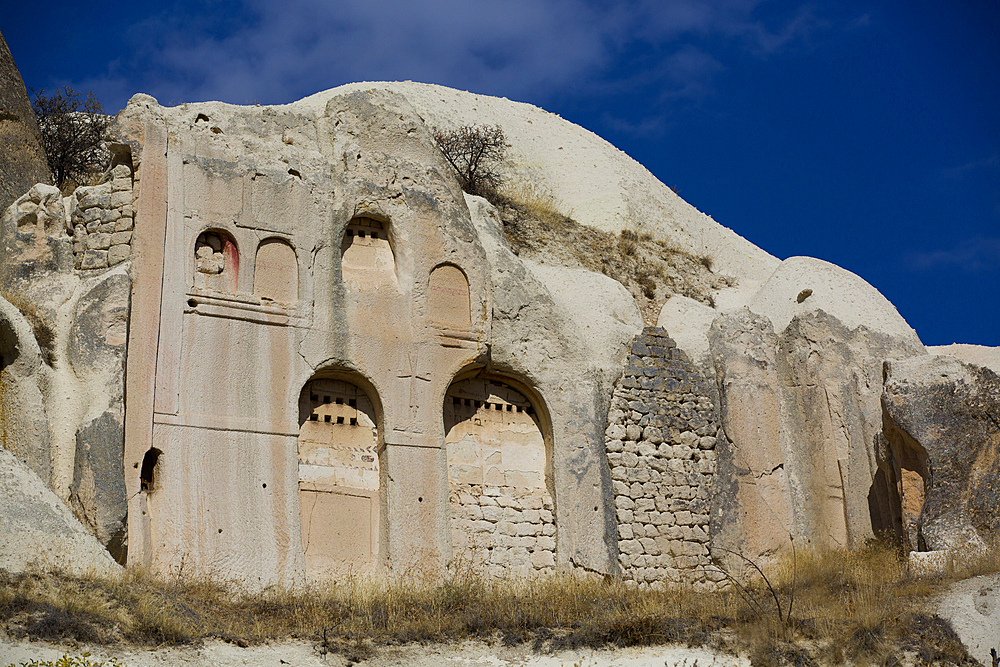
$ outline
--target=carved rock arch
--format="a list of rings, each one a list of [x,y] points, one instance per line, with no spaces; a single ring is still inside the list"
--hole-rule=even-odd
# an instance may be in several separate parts
[[[298,478],[302,539],[307,576],[314,580],[373,571],[381,563],[383,511],[381,497],[382,444],[381,427],[381,404],[373,387],[360,374],[344,371],[327,371],[316,374],[304,386],[299,397]]]
[[[232,235],[223,229],[211,228],[201,232],[196,239],[194,249],[195,287],[207,288],[223,292],[233,293],[237,291],[239,268],[239,252],[238,247]]]
[[[376,287],[388,284],[396,285],[395,259],[390,237],[390,226],[388,222],[369,217],[358,216],[352,219],[346,227],[341,245],[341,263],[343,280],[355,287]]]
[[[457,563],[489,576],[554,571],[556,546],[555,499],[552,479],[551,428],[546,409],[539,396],[526,385],[508,376],[478,373],[458,375],[446,391],[443,414],[447,454],[453,555]]]
[[[460,329],[467,329],[471,327],[471,306],[469,282],[464,270],[453,264],[446,263],[436,266],[430,273],[428,284],[428,315],[434,323],[445,328]]]

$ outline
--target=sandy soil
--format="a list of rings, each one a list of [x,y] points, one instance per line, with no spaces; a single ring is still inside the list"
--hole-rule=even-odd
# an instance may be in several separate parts
[[[341,666],[352,664],[379,667],[399,666],[424,667],[450,666],[459,667],[708,667],[749,667],[747,658],[721,654],[705,649],[694,649],[672,646],[647,647],[612,650],[587,650],[565,651],[547,655],[534,654],[529,647],[507,647],[471,641],[447,645],[411,645],[381,648],[375,657],[360,663],[352,663],[340,655],[321,656],[309,642],[290,642],[247,648],[242,648],[218,641],[208,641],[199,647],[164,648],[148,650],[138,650],[125,647],[107,648],[80,646],[74,648],[41,642],[8,641],[0,637],[0,667],[33,659],[54,661],[65,654],[76,655],[89,650],[93,662],[115,658],[123,665],[130,667],[176,667],[194,665],[277,667],[281,665],[302,666]]]

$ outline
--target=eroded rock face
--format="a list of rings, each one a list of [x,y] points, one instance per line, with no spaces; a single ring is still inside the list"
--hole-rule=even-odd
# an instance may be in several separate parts
[[[51,462],[49,452],[49,432],[42,389],[46,384],[45,365],[31,325],[20,311],[0,296],[0,448],[13,453],[39,477],[47,482],[51,476]]]
[[[163,109],[149,96],[136,96],[118,119],[123,142],[131,146],[138,162],[133,248],[134,276],[128,348],[124,477],[129,506],[129,560],[163,571],[207,572],[251,588],[379,570],[440,572],[470,563],[487,573],[575,567],[604,574],[616,571],[616,534],[602,434],[612,391],[631,340],[643,324],[633,301],[621,285],[601,275],[523,261],[511,252],[494,209],[482,199],[464,196],[424,122],[404,96],[385,90],[346,90],[316,103],[244,108],[213,103]]]
[[[889,466],[895,473],[899,491],[905,501],[904,476],[908,457],[924,463],[926,472],[925,496],[917,525],[917,547],[929,550],[958,549],[980,549],[992,543],[1000,529],[1000,377],[989,369],[961,362],[951,356],[925,356],[916,358],[885,362],[885,387],[882,399],[887,421],[891,424]]]
[[[25,86],[4,38],[0,34],[0,211],[4,210],[16,199],[36,183],[51,183],[51,178],[37,122]]]
[[[121,559],[125,555],[117,545],[125,538],[125,491],[121,465],[124,434],[124,368],[130,294],[128,251],[121,254],[116,267],[108,271],[107,250],[94,250],[84,241],[90,226],[94,238],[120,222],[121,210],[111,205],[112,191],[132,203],[132,165],[121,162],[108,172],[106,183],[90,188],[81,188],[67,198],[55,187],[37,183],[8,208],[0,221],[0,292],[11,307],[6,314],[9,344],[3,356],[13,365],[0,370],[0,383],[8,388],[0,406],[9,416],[2,425],[6,448],[13,452],[73,508],[79,519]],[[99,254],[104,261],[83,261]]]
[[[82,576],[90,574],[111,575],[121,570],[104,547],[80,524],[63,502],[43,481],[11,452],[0,448],[0,568],[13,572],[20,572],[32,567],[57,568],[71,574]]]
[[[886,482],[879,474],[878,440],[882,437],[882,360],[926,354],[919,340],[885,298],[855,275],[820,260],[793,258],[783,263],[746,309],[716,318],[709,333],[725,435],[719,442],[719,479],[730,479],[728,486],[720,482],[712,517],[713,549],[738,551],[752,558],[767,558],[788,547],[791,540],[826,547],[852,547],[880,532],[893,529],[888,520],[892,503]]]

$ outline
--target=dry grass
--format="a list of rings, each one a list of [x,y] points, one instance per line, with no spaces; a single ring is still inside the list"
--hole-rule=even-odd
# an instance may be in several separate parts
[[[832,664],[891,665],[907,654],[910,662],[965,664],[970,659],[949,625],[924,609],[928,598],[966,570],[931,578],[911,578],[895,552],[880,545],[854,552],[801,553],[767,574],[784,612],[779,618],[773,597],[762,579],[718,592],[692,589],[638,590],[620,583],[566,575],[530,580],[484,580],[466,576],[435,584],[408,579],[381,583],[360,579],[295,591],[275,590],[242,597],[215,583],[203,580],[162,579],[131,571],[119,579],[76,578],[56,573],[0,574],[0,620],[12,636],[95,643],[179,644],[213,637],[244,645],[285,638],[311,639],[321,652],[338,652],[355,661],[372,655],[380,645],[413,642],[444,642],[472,638],[516,644],[528,643],[541,652],[566,648],[681,643],[749,654],[755,666]],[[996,551],[971,564],[974,571],[998,570]]]
[[[694,256],[665,239],[659,239],[647,231],[626,229],[617,235],[581,225],[560,210],[560,203],[550,194],[534,184],[506,185],[492,201],[500,211],[506,237],[515,252],[605,274],[622,283],[636,299],[647,324],[655,324],[661,306],[670,296],[678,294],[692,298],[710,306],[714,305],[713,290],[732,285],[734,279],[712,273],[711,258]]]

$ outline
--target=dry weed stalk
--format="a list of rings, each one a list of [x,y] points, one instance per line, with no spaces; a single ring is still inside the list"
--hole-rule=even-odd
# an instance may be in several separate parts
[[[291,637],[312,638],[318,650],[361,659],[388,643],[453,641],[467,638],[532,644],[536,650],[677,643],[750,653],[754,665],[887,664],[906,651],[925,661],[961,664],[969,659],[951,627],[925,610],[925,602],[956,576],[912,577],[896,551],[878,544],[858,551],[799,551],[770,568],[760,568],[758,577],[718,591],[682,587],[642,591],[619,581],[560,574],[539,578],[486,580],[462,571],[441,583],[419,575],[395,578],[358,577],[292,590],[269,589],[257,594],[237,594],[215,581],[190,577],[162,579],[133,569],[115,580],[40,572],[18,575],[0,572],[0,619],[11,635],[93,643],[178,644],[214,637],[240,644],[251,644]],[[758,601],[772,595],[782,611],[773,614]]]

